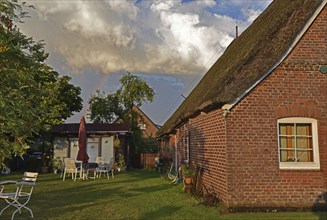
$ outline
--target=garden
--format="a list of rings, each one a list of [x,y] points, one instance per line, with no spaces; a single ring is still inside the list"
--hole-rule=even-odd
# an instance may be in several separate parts
[[[224,220],[243,219],[277,219],[318,220],[327,219],[327,213],[319,212],[283,212],[239,213],[225,213],[223,205],[219,205],[209,207],[202,204],[201,199],[195,197],[190,194],[182,191],[183,184],[174,185],[168,180],[153,170],[132,170],[130,171],[116,173],[114,179],[110,177],[110,179],[103,177],[99,179],[79,180],[75,182],[69,178],[64,181],[60,178],[60,174],[55,174],[51,173],[39,175],[36,184],[31,200],[28,206],[33,210],[34,215],[34,219],[220,219]],[[0,175],[0,181],[11,180],[18,180],[23,176],[21,172]],[[21,214],[17,213],[14,219],[32,219],[29,215],[28,211],[23,210]],[[0,219],[10,219],[12,214],[15,209],[11,208],[4,211]],[[1,210],[5,205],[5,201],[0,201]]]

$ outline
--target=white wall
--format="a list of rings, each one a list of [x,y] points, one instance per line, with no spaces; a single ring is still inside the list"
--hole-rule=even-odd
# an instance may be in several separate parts
[[[111,137],[102,137],[101,144],[100,146],[100,138],[96,137],[97,138],[88,138],[87,149],[87,153],[89,157],[89,162],[95,162],[97,157],[100,156],[104,158],[105,162],[109,162],[110,158],[114,157],[113,136],[109,136]],[[70,153],[69,155],[68,152],[68,147],[69,143],[66,138],[58,137],[56,137],[53,142],[54,146],[54,157],[68,157],[70,154],[70,158],[76,160],[79,148],[78,145],[78,138],[70,138]]]
[[[67,157],[68,155],[68,142],[66,138],[58,137],[57,136],[54,140],[53,144],[54,146],[54,157]]]
[[[101,142],[102,147],[102,151],[101,155],[104,159],[104,160],[106,163],[110,161],[110,158],[114,157],[113,139],[113,136],[109,137],[103,137],[102,140],[102,144]]]
[[[88,138],[87,141],[88,139],[87,148],[87,153],[89,157],[89,161],[87,162],[96,162],[96,158],[98,157],[100,148],[99,150],[100,145],[99,144],[99,139],[101,138]]]
[[[71,138],[70,141],[70,158],[75,160],[77,159],[78,149],[79,151],[78,143],[78,139],[76,138]]]

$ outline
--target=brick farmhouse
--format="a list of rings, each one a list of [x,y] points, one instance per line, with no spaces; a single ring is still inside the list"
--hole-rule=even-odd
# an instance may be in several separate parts
[[[137,124],[133,125],[138,127],[140,132],[143,139],[141,143],[140,142],[136,143],[133,141],[131,142],[131,146],[125,154],[125,157],[129,157],[130,164],[129,165],[136,168],[139,167],[152,168],[155,166],[155,162],[154,158],[157,157],[158,143],[156,139],[158,132],[159,126],[154,123],[147,114],[141,110],[138,106],[132,105],[121,117],[117,117],[113,122],[113,124],[120,124],[129,123],[132,118],[136,119]],[[142,151],[137,153],[135,148],[139,148],[138,151]],[[135,135],[135,130],[133,132]],[[155,152],[154,154],[151,150]]]
[[[274,0],[266,10],[255,20],[251,26],[232,42],[221,57],[216,61],[196,87],[159,131],[162,154],[170,152],[176,167],[180,166],[180,160],[186,160],[200,171],[202,187],[215,193],[228,208],[257,208],[270,207],[283,208],[287,207],[298,208],[326,207],[327,195],[327,25],[327,0]]]
[[[136,115],[137,113],[138,123],[137,127],[138,126],[142,132],[142,136],[145,138],[155,138],[157,135],[158,129],[158,125],[155,124],[139,107],[135,105],[133,105],[124,113],[127,114],[132,114],[129,112],[133,111]],[[113,124],[119,124],[124,123],[124,121],[123,117],[117,117],[113,122]]]

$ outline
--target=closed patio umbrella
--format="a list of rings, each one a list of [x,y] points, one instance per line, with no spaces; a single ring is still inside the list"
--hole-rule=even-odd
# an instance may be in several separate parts
[[[82,163],[87,163],[89,158],[86,151],[87,140],[86,131],[86,124],[84,116],[83,115],[80,121],[78,137],[79,149],[77,156],[77,160],[84,162]]]

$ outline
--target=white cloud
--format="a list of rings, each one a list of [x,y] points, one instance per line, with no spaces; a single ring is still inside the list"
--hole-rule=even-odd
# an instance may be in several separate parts
[[[79,32],[85,36],[83,37],[91,37],[95,35],[100,35],[105,33],[106,31],[106,27],[105,23],[98,15],[95,11],[89,10],[91,9],[88,5],[83,3],[79,5],[73,17],[68,19],[64,26],[68,31],[74,31]]]
[[[212,7],[216,5],[216,2],[213,0],[204,0],[200,1],[196,1],[195,3],[199,6]]]
[[[133,73],[140,73],[157,93],[155,101],[149,105],[145,104],[144,109],[154,121],[163,123],[183,100],[181,94],[187,95],[196,84],[201,77],[235,37],[235,25],[237,24],[241,33],[250,23],[265,7],[271,0],[256,1],[244,0],[209,0],[189,1],[182,3],[182,0],[156,0],[152,1],[144,0],[137,1],[123,0],[29,0],[29,3],[34,5],[37,10],[31,10],[31,18],[19,26],[23,32],[37,40],[45,39],[46,48],[50,55],[48,62],[56,70],[65,75],[71,76],[74,84],[81,87],[85,106],[81,114],[85,114],[87,107],[87,101],[92,93],[97,89],[108,91],[114,91],[119,84],[118,80],[122,72],[129,71]],[[81,115],[76,114],[70,121],[78,122]],[[255,10],[262,4],[261,10]]]
[[[108,0],[107,1],[108,5],[116,12],[119,14],[129,17],[131,19],[136,19],[137,15],[139,11],[139,9],[134,5],[133,1],[123,0],[116,1]]]
[[[165,44],[157,47],[157,50],[162,51],[167,51],[161,47],[169,48],[170,53],[176,55],[183,61],[189,65],[194,69],[198,71],[201,67],[209,68],[208,63],[219,49],[223,53],[223,48],[227,46],[232,40],[228,33],[219,30],[217,27],[206,25],[205,22],[200,20],[201,19],[199,14],[184,13],[174,12],[174,10],[160,11],[161,26],[157,33],[160,33],[160,38],[163,39]],[[216,20],[217,24],[221,17],[212,16],[209,18],[213,19],[217,18]],[[189,71],[189,67],[184,70]],[[194,67],[195,64],[198,68]]]
[[[65,12],[73,10],[75,9],[77,5],[76,3],[78,2],[70,1],[57,1],[37,2],[31,1],[31,5],[32,4],[37,7],[37,10],[40,16],[45,19],[48,15]]]
[[[175,6],[179,4],[181,4],[177,1],[169,0],[165,1],[157,0],[155,1],[151,4],[150,9],[155,12],[167,11],[171,9]]]
[[[241,10],[243,15],[245,15],[243,16],[247,18],[247,20],[246,21],[250,23],[252,23],[262,12],[262,11],[249,8],[245,8]]]
[[[186,2],[182,4],[182,1],[171,0],[143,1],[137,2],[125,0],[113,1],[84,1],[80,0],[68,1],[32,1],[39,15],[37,28],[29,26],[31,30],[35,29],[40,33],[44,33],[43,38],[50,49],[62,55],[68,67],[77,72],[82,71],[84,67],[105,73],[124,71],[175,74],[194,74],[205,68],[207,70],[233,39],[236,20],[226,15],[215,14],[206,10],[217,6],[215,1],[211,0]],[[245,8],[242,13],[252,13],[254,17],[258,15]],[[239,1],[229,3],[238,3]]]

